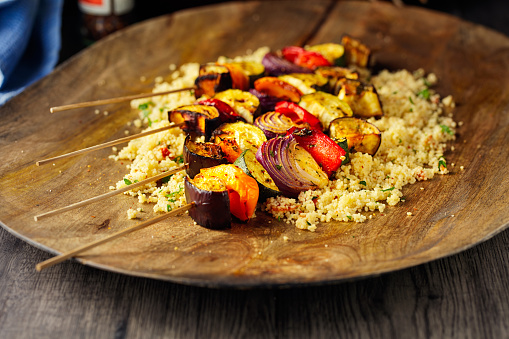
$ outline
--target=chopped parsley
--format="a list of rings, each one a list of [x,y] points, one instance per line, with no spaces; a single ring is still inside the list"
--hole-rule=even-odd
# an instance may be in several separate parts
[[[438,170],[442,169],[441,168],[442,166],[445,170],[447,168],[447,164],[446,163],[445,158],[441,157],[440,156],[438,166]]]
[[[310,226],[311,226],[311,223],[308,221],[306,221],[307,225]]]
[[[150,101],[139,105],[138,108],[140,110],[146,110],[152,105],[154,105],[154,103]]]
[[[169,212],[172,210],[172,206],[171,208],[170,204],[167,204],[167,208],[166,208],[168,213]]]
[[[181,193],[183,189],[183,188],[184,187],[180,186],[178,191],[176,191],[169,193],[166,195],[164,196],[168,198],[169,198],[177,195]]]
[[[454,133],[448,126],[441,124],[440,126],[442,130],[442,132],[452,135],[454,135]]]
[[[409,100],[412,105],[414,105],[414,103],[412,99],[413,98],[409,96]]]
[[[125,184],[127,185],[131,185],[132,183],[129,179],[125,178],[123,179]]]
[[[170,175],[161,179],[161,182],[164,183],[168,183],[171,178],[173,175],[174,174]]]
[[[383,192],[391,191],[395,189],[395,187],[390,187],[392,188],[382,189],[382,193]]]
[[[350,220],[352,220],[352,216],[348,215],[347,214],[347,218]]]
[[[366,181],[362,180],[364,181],[360,181],[359,184],[366,186],[366,184],[367,186]]]
[[[269,152],[272,157],[275,157],[275,155],[273,150],[269,150],[271,151]]]
[[[176,156],[173,160],[174,162],[178,164],[182,164],[184,161],[183,155],[178,155],[180,156]]]
[[[281,170],[282,166],[280,165],[276,165],[277,170]]]
[[[430,93],[428,89],[427,88],[422,90],[418,93],[418,97],[419,96],[427,100],[430,98]]]

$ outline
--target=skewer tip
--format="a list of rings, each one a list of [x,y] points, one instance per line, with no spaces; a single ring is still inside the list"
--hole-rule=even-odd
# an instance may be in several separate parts
[[[34,216],[34,221],[38,222],[37,221],[39,220],[38,217],[39,216]]]
[[[54,107],[51,107],[50,109],[50,113],[54,113]]]

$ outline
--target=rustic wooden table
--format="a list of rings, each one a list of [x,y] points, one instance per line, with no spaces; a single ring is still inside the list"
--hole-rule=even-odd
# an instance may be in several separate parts
[[[0,228],[0,338],[151,338],[166,337],[189,338],[287,337],[404,338],[501,338],[509,336],[509,293],[507,286],[509,271],[509,230],[504,231],[477,246],[449,257],[399,271],[354,281],[318,286],[278,289],[213,289],[190,286],[108,272],[69,261],[39,273],[33,269],[37,263],[50,257],[48,253],[37,249]],[[0,140],[0,146],[9,137],[3,136]]]

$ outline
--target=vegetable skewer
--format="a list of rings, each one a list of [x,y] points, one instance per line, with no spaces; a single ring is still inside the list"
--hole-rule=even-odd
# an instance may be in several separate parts
[[[171,90],[162,92],[153,93],[145,93],[133,95],[105,99],[92,101],[73,104],[58,106],[50,108],[50,112],[53,113],[80,108],[90,107],[122,102],[129,101],[136,99],[165,95],[185,91],[194,90],[196,89],[194,86],[185,88]]]
[[[186,211],[190,209],[194,206],[194,203],[192,202],[174,210],[170,212],[153,218],[146,221],[117,232],[113,234],[102,239],[97,240],[79,247],[73,250],[66,252],[47,260],[40,263],[36,265],[36,270],[40,272],[40,271],[44,269],[52,266],[75,256],[80,253],[92,248],[100,245],[135,231],[163,220],[169,217],[174,216],[178,214]]]
[[[180,124],[175,124],[152,130],[144,132],[134,135],[118,139],[86,148],[76,151],[68,153],[58,156],[42,160],[36,162],[37,167],[38,166],[57,160],[78,155],[87,153],[93,151],[109,147],[132,140],[138,138],[153,134],[167,130],[177,127],[180,127],[184,125],[184,123],[178,123]]]
[[[114,191],[109,192],[101,195],[72,204],[58,209],[34,216],[34,220],[37,221],[46,217],[52,216],[61,213],[95,202],[108,198],[117,194],[119,194],[137,187],[139,187],[151,182],[161,179],[178,172],[184,170],[188,167],[188,164],[185,164],[177,168],[170,170],[149,178],[129,185]]]

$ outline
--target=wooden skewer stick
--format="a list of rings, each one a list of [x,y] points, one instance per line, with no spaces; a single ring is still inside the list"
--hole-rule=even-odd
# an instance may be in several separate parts
[[[184,125],[186,123],[179,123],[144,132],[130,136],[114,140],[101,144],[93,146],[76,151],[50,158],[42,160],[36,162],[36,165],[39,166],[48,163],[65,158],[87,153],[93,151],[109,147],[126,142],[149,135],[157,133],[174,128],[179,127]]]
[[[54,113],[67,110],[103,105],[122,102],[129,101],[136,99],[151,97],[160,96],[179,92],[186,91],[194,90],[196,87],[189,87],[185,88],[154,93],[146,93],[126,96],[99,100],[79,103],[59,106],[53,107],[50,108],[50,112]]]
[[[79,247],[73,250],[66,252],[47,260],[37,264],[35,269],[39,272],[44,269],[52,266],[73,257],[82,252],[120,237],[140,229],[158,222],[163,220],[167,218],[188,210],[194,206],[194,201],[193,203],[187,204],[170,212],[164,214],[153,218],[115,233],[102,239],[97,240]]]
[[[185,164],[179,167],[162,173],[144,180],[128,185],[125,187],[88,199],[54,210],[38,215],[34,216],[34,220],[38,221],[41,219],[71,210],[91,203],[96,202],[127,191],[144,185],[151,182],[161,179],[178,172],[186,169],[189,164]]]

